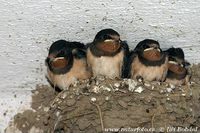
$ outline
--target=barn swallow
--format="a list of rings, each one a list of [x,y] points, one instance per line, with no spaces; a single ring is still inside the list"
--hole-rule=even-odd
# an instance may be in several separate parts
[[[77,80],[86,79],[90,77],[91,76],[91,72],[87,69],[86,56],[86,52],[85,45],[81,43],[77,42],[70,42],[63,40],[59,40],[55,42],[50,46],[50,47],[48,56],[45,61],[47,66],[47,77],[51,84],[55,87],[55,86],[59,88],[60,90],[64,90],[66,89],[73,83]]]
[[[103,29],[97,33],[92,43],[89,44],[87,50],[87,61],[88,65],[91,70],[93,74],[93,76],[102,75],[111,78],[116,78],[124,77],[125,65],[126,63],[129,50],[129,48],[126,42],[125,41],[121,41],[119,33],[112,29]]]
[[[129,56],[129,62],[127,68],[129,68],[128,71],[129,71],[128,76],[130,78],[136,79],[141,78],[144,80],[151,81],[159,81],[163,82],[165,80],[168,68],[168,56],[161,50],[160,45],[157,41],[150,39],[146,39],[138,43],[134,50],[132,51],[131,52]]]
[[[166,82],[176,85],[183,85],[187,83],[188,82],[189,82],[190,75],[189,75],[187,67],[190,65],[186,60],[185,62],[185,58],[183,50],[180,48],[169,48],[169,49],[165,51],[167,52],[169,57],[168,66],[168,70],[166,80]]]

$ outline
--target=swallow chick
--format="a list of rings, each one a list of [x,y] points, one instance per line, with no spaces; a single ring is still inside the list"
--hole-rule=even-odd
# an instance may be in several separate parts
[[[168,66],[168,70],[166,80],[166,82],[176,85],[185,85],[188,81],[189,83],[190,76],[188,72],[187,66],[188,67],[190,65],[186,60],[185,62],[185,58],[183,50],[180,48],[169,48],[169,49],[165,51],[167,52],[169,57]]]
[[[102,75],[111,78],[116,78],[124,77],[123,71],[125,71],[125,65],[126,63],[129,50],[129,48],[126,42],[125,41],[121,41],[119,33],[112,29],[103,29],[97,33],[92,43],[89,44],[87,50],[87,61],[88,65],[92,72],[94,77],[95,76]]]
[[[66,90],[72,84],[77,80],[87,79],[90,78],[91,74],[91,72],[87,69],[86,56],[86,52],[85,45],[81,43],[77,42],[70,42],[63,40],[59,40],[55,42],[50,46],[50,47],[48,56],[45,61],[47,66],[47,77],[50,82],[54,87],[58,87],[61,90]]]
[[[165,80],[167,72],[168,66],[168,56],[162,51],[158,42],[154,40],[150,39],[146,39],[138,43],[134,50],[130,53],[129,58],[129,62],[127,67],[129,68],[129,73],[128,77],[131,78],[135,79],[142,78],[143,80],[152,81],[159,81],[163,82]]]

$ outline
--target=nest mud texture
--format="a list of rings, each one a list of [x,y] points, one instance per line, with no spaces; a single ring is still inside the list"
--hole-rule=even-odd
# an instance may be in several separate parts
[[[106,132],[111,132],[110,128],[114,128],[115,132],[121,128],[135,128],[140,127],[160,129],[160,126],[164,128],[163,132],[167,131],[167,127],[179,127],[196,128],[200,129],[200,70],[199,72],[200,65],[193,65],[192,70],[191,68],[192,74],[191,84],[187,86],[175,86],[164,83],[161,84],[157,82],[137,82],[133,80],[127,79],[122,80],[118,79],[108,79],[104,77],[99,77],[77,82],[67,90],[59,93],[55,92],[50,86],[37,86],[36,90],[33,91],[32,102],[32,106],[33,110],[27,110],[16,115],[11,123],[17,130],[23,133],[33,132],[34,133],[85,133]],[[7,129],[7,133],[10,129],[11,125]]]

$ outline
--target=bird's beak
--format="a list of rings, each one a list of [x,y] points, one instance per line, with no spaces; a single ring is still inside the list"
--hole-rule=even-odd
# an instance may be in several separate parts
[[[156,48],[157,51],[160,52],[161,52],[160,48]]]
[[[150,48],[148,48],[144,50],[144,52],[149,51],[155,49],[152,47]]]
[[[56,56],[56,54],[49,54],[47,58],[49,58],[51,60],[55,58]]]
[[[167,63],[178,65],[178,63],[174,61],[170,61]]]
[[[107,39],[103,41],[106,43],[113,43],[115,41],[112,39]]]
[[[152,48],[148,48],[144,50],[144,52],[152,50],[158,50],[156,51],[160,52],[162,51],[158,48],[150,47]]]
[[[51,61],[55,61],[64,59],[64,57],[58,57],[56,58],[55,58]]]

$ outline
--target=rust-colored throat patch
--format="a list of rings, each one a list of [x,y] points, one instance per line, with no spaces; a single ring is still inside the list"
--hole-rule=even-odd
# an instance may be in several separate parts
[[[151,61],[159,61],[161,58],[161,54],[159,50],[158,49],[148,48],[150,49],[145,49],[143,52],[143,57],[148,60]]]
[[[68,64],[68,59],[67,59],[63,57],[58,57],[54,59],[53,60],[51,63],[52,67],[56,68],[57,69],[61,69],[67,66]]]
[[[114,53],[118,51],[120,47],[120,43],[113,40],[105,40],[104,42],[97,44],[97,48],[104,52],[109,53]]]
[[[177,64],[172,62],[171,64],[169,61],[168,65],[168,69],[173,72],[179,75],[185,74],[186,73],[186,69],[183,67]]]

